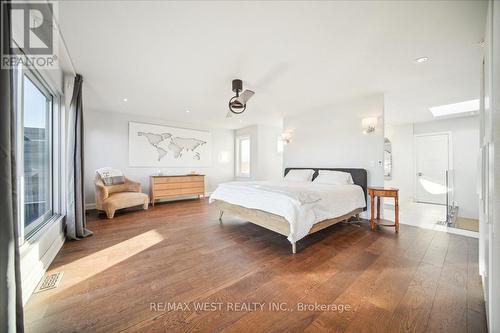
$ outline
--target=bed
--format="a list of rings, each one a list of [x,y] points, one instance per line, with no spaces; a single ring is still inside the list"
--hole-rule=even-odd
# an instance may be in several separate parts
[[[220,223],[225,212],[230,212],[248,221],[283,235],[291,242],[292,253],[296,253],[296,242],[308,235],[340,222],[346,221],[353,217],[359,217],[360,213],[366,210],[367,186],[367,173],[365,169],[342,168],[285,168],[285,176],[292,170],[313,170],[312,181],[296,182],[277,181],[273,182],[260,181],[240,182],[232,182],[220,184],[210,197],[210,203],[216,205],[220,211]],[[352,178],[351,184],[339,185],[318,184],[313,181],[318,177],[320,170],[338,171],[350,174]]]

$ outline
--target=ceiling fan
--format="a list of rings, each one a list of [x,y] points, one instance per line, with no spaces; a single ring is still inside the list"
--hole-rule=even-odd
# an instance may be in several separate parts
[[[242,90],[242,80],[238,79],[234,79],[232,82],[232,90],[237,94],[231,98],[229,102],[229,111],[226,117],[232,117],[233,113],[235,114],[239,114],[243,113],[246,109],[246,104],[249,99],[255,94],[253,91],[247,89],[240,94]]]

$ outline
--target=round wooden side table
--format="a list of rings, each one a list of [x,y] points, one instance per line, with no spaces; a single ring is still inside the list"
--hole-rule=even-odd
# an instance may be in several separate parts
[[[376,226],[394,227],[397,234],[399,231],[399,210],[398,193],[399,189],[395,188],[372,187],[368,187],[368,193],[371,198],[371,217],[370,221],[372,230],[375,230]],[[395,202],[395,220],[394,224],[385,224],[381,223],[380,218],[380,197],[389,197],[394,198]],[[377,214],[376,219],[374,218],[375,202],[375,197],[377,200]]]

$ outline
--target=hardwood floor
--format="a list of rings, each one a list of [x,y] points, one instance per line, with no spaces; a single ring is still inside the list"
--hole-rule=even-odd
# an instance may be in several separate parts
[[[88,226],[95,235],[84,240],[67,242],[50,267],[49,272],[65,271],[59,288],[32,295],[25,309],[26,331],[31,332],[152,332],[189,332],[193,331],[258,332],[288,331],[293,332],[487,332],[481,283],[478,273],[478,240],[470,238],[402,225],[399,235],[392,229],[371,232],[367,222],[360,226],[338,224],[310,236],[299,242],[296,256],[290,253],[290,245],[285,237],[225,214],[222,226],[218,221],[218,211],[209,205],[206,199],[156,205],[147,211],[134,211],[116,215],[112,221],[94,214],[88,216]],[[213,307],[221,306],[222,310],[200,309],[204,302],[210,302]],[[312,309],[300,311],[300,303],[310,305]],[[314,308],[314,304],[330,305],[330,309]]]

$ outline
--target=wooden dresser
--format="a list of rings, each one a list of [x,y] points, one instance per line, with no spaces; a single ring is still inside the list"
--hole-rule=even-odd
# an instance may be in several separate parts
[[[153,207],[156,200],[162,198],[166,198],[170,199],[178,197],[188,196],[192,196],[196,195],[199,198],[205,194],[205,186],[204,175],[177,175],[173,176],[151,176],[151,199]]]

